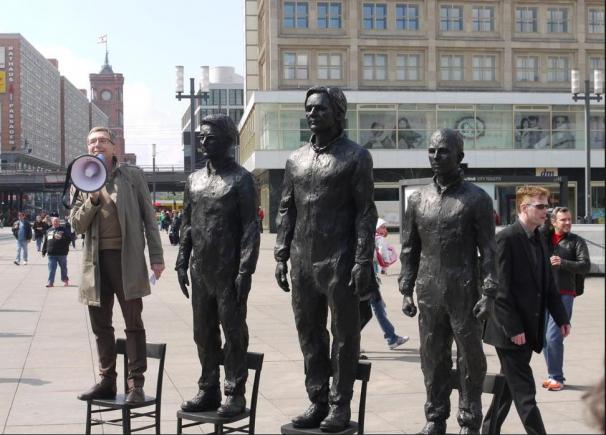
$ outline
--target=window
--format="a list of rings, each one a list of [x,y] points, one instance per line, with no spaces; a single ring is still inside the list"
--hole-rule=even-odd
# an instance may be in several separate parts
[[[496,56],[473,56],[473,81],[496,81]]]
[[[226,105],[227,105],[227,89],[211,89],[210,92],[210,101],[209,105],[213,106]]]
[[[363,59],[363,80],[386,80],[387,76],[387,54],[364,54]]]
[[[592,81],[593,77],[593,71],[595,70],[599,70],[603,72],[604,72],[605,68],[605,61],[604,57],[599,57],[591,56],[588,63],[589,65],[589,70],[590,74],[587,76],[591,78]]]
[[[602,34],[605,32],[604,23],[604,9],[588,9],[588,33],[597,33]]]
[[[325,80],[340,80],[342,77],[342,59],[341,54],[335,53],[319,53],[318,56],[318,79]]]
[[[399,30],[411,30],[415,31],[419,29],[419,23],[418,6],[410,4],[396,4],[396,28]]]
[[[547,20],[547,31],[550,33],[568,33],[569,29],[568,18],[568,8],[549,8],[547,12],[548,19]]]
[[[319,2],[318,5],[318,9],[317,28],[325,28],[340,29],[342,26],[342,6],[340,2]]]
[[[565,82],[569,80],[569,61],[568,57],[548,57],[548,82]]]
[[[421,75],[420,54],[401,54],[396,56],[396,79],[406,81],[416,81],[421,80]]]
[[[463,80],[463,55],[442,55],[440,59],[440,76],[441,80],[446,81],[458,81]]]
[[[534,56],[518,56],[516,59],[516,81],[524,81],[535,82],[539,80],[539,72],[538,67],[539,61],[538,57]]]
[[[521,33],[535,33],[538,31],[537,26],[537,8],[525,7],[518,7],[515,14],[516,20],[516,32]]]
[[[229,104],[233,106],[234,105],[243,105],[243,90],[239,89],[230,89],[229,92]]]
[[[365,3],[363,6],[363,28],[366,30],[385,30],[387,26],[387,8],[386,4],[374,3]]]
[[[284,2],[284,11],[283,24],[284,28],[308,28],[308,2],[304,1],[296,1],[292,2]]]
[[[303,53],[296,53],[288,52],[283,54],[283,76],[284,80],[308,80],[308,59],[307,54]]]
[[[494,32],[494,8],[489,6],[474,6],[472,11],[473,21],[473,32]]]
[[[440,9],[440,14],[441,30],[446,32],[449,31],[463,31],[463,10],[462,6],[444,5]]]

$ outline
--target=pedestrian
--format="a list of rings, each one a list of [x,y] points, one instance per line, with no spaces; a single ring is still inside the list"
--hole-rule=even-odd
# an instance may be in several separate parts
[[[71,241],[71,237],[66,229],[61,223],[58,217],[53,217],[51,220],[52,226],[46,231],[42,247],[42,256],[48,255],[48,267],[49,273],[46,287],[53,287],[56,273],[57,265],[60,265],[61,275],[61,280],[65,286],[69,286],[69,282],[67,266],[67,256],[69,252],[69,245]]]
[[[77,397],[82,400],[116,398],[116,343],[112,321],[114,294],[118,301],[125,321],[126,345],[128,352],[127,394],[124,400],[128,403],[140,403],[144,401],[144,374],[147,368],[146,349],[146,335],[142,317],[143,297],[150,294],[150,281],[143,248],[147,242],[150,264],[155,279],[159,279],[164,269],[163,250],[147,183],[143,172],[140,168],[126,164],[119,164],[115,154],[117,150],[111,130],[106,127],[94,127],[87,136],[88,153],[92,155],[103,155],[109,180],[100,191],[89,193],[79,192],[69,218],[77,234],[86,234],[82,257],[83,265],[80,287],[80,301],[88,306],[92,330],[95,335],[99,359],[100,382]]]
[[[30,223],[26,218],[25,212],[18,212],[18,219],[13,223],[12,232],[16,240],[16,257],[14,261],[14,265],[20,265],[22,260],[22,265],[27,265],[28,257],[28,244],[31,240],[33,235],[32,227]]]
[[[569,209],[565,207],[555,207],[551,215],[552,230],[547,232],[546,239],[550,261],[560,295],[568,316],[571,320],[574,299],[582,294],[584,276],[590,271],[590,259],[587,245],[584,239],[571,232],[572,224],[572,217]],[[564,351],[563,337],[560,330],[553,317],[549,314],[543,353],[546,361],[548,372],[548,378],[544,381],[542,386],[550,391],[559,391],[563,389],[565,379],[563,371]]]
[[[526,432],[530,434],[546,434],[545,428],[536,400],[536,387],[530,363],[533,351],[540,353],[545,340],[546,311],[552,316],[563,337],[568,336],[571,328],[568,317],[555,283],[546,245],[538,227],[544,223],[547,215],[549,190],[538,186],[522,186],[516,192],[516,207],[519,219],[496,234],[498,287],[493,316],[486,321],[483,338],[485,343],[495,346],[507,386],[500,397],[494,397],[483,423],[483,433],[487,433],[493,419],[497,419],[498,434],[513,401]]]
[[[42,245],[44,241],[44,238],[49,227],[40,215],[37,215],[35,221],[32,226],[34,232],[34,236],[36,243],[37,251],[40,252]]]
[[[263,222],[265,215],[264,210],[260,207],[258,207],[257,212],[258,217],[259,221],[259,230],[262,234],[263,232]]]
[[[73,248],[76,248],[75,244],[77,236],[76,234],[73,230],[71,225],[69,222],[69,215],[66,215],[64,220],[60,223],[64,226],[66,232],[70,239],[70,242]]]

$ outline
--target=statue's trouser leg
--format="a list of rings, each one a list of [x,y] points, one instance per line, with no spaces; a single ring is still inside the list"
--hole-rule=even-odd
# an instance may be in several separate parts
[[[224,355],[224,365],[225,373],[224,390],[226,395],[244,395],[246,382],[248,374],[247,363],[247,352],[249,339],[248,330],[246,322],[247,308],[247,294],[238,304],[234,284],[228,283],[224,289],[218,289],[217,299],[219,319],[222,326],[225,338]]]
[[[301,349],[304,357],[305,377],[305,384],[309,399],[312,403],[328,401],[328,388],[331,371],[329,355],[329,336],[326,326],[328,309],[326,296],[315,290],[311,281],[304,279],[302,275],[292,273],[292,306]]]
[[[198,383],[200,389],[206,391],[215,389],[219,389],[219,358],[221,347],[221,339],[219,325],[219,317],[216,297],[209,293],[208,289],[202,284],[200,279],[195,279],[192,275],[192,294],[193,324],[194,340],[197,346],[199,359],[202,367],[202,371]]]
[[[450,397],[451,389],[450,377],[452,366],[452,359],[451,350],[453,339],[453,335],[448,314],[443,307],[429,306],[419,300],[419,321],[421,365],[424,376],[426,391],[425,415],[427,421],[446,421],[450,414]]]
[[[331,330],[333,337],[331,357],[333,379],[328,400],[332,404],[340,404],[349,405],[352,397],[360,350],[360,323],[359,298],[352,293],[352,289],[346,286],[339,286],[330,290],[328,297],[328,302],[331,312]]]
[[[457,418],[459,425],[475,429],[480,429],[482,422],[482,405],[481,400],[482,388],[486,373],[487,366],[481,338],[481,323],[473,315],[470,309],[460,318],[451,317],[451,323],[457,348],[457,367],[460,377],[459,412]]]

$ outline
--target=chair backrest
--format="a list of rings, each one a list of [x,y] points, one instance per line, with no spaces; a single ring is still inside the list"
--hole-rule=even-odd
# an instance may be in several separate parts
[[[260,353],[251,352],[247,352],[247,368],[254,371],[253,388],[251,393],[250,410],[250,426],[252,429],[252,433],[254,433],[254,429],[256,416],[257,399],[260,380],[260,376],[264,358],[264,354]]]
[[[358,364],[356,374],[356,380],[360,380],[362,383],[361,387],[359,408],[358,419],[358,434],[364,434],[365,407],[367,388],[367,384],[370,378],[371,368],[371,363],[367,361],[359,361]]]
[[[146,343],[146,354],[147,358],[157,359],[159,360],[157,380],[155,397],[158,403],[161,401],[163,378],[164,367],[166,352],[166,344],[164,343],[157,344],[151,343]],[[116,353],[124,355],[123,361],[124,379],[124,391],[128,392],[128,385],[127,381],[128,375],[128,358],[126,340],[122,338],[118,338],[116,341]]]

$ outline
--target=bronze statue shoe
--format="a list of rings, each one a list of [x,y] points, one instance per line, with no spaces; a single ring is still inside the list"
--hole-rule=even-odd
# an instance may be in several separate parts
[[[324,402],[317,402],[311,404],[306,411],[292,419],[292,423],[295,428],[314,428],[319,427],[321,422],[325,419],[328,414],[329,408],[328,403]]]
[[[242,395],[227,395],[225,401],[217,410],[217,414],[221,417],[232,417],[241,413],[245,410],[246,402],[246,398]]]
[[[320,425],[320,429],[325,432],[340,432],[344,430],[348,427],[350,423],[351,413],[349,405],[330,405],[329,413],[326,418],[322,421]]]
[[[77,398],[80,400],[107,399],[115,399],[117,390],[115,381],[102,380],[85,392],[78,395]]]
[[[186,412],[199,412],[215,410],[221,405],[221,393],[219,389],[206,391],[200,389],[196,395],[192,399],[185,401],[181,404],[181,409]]]

